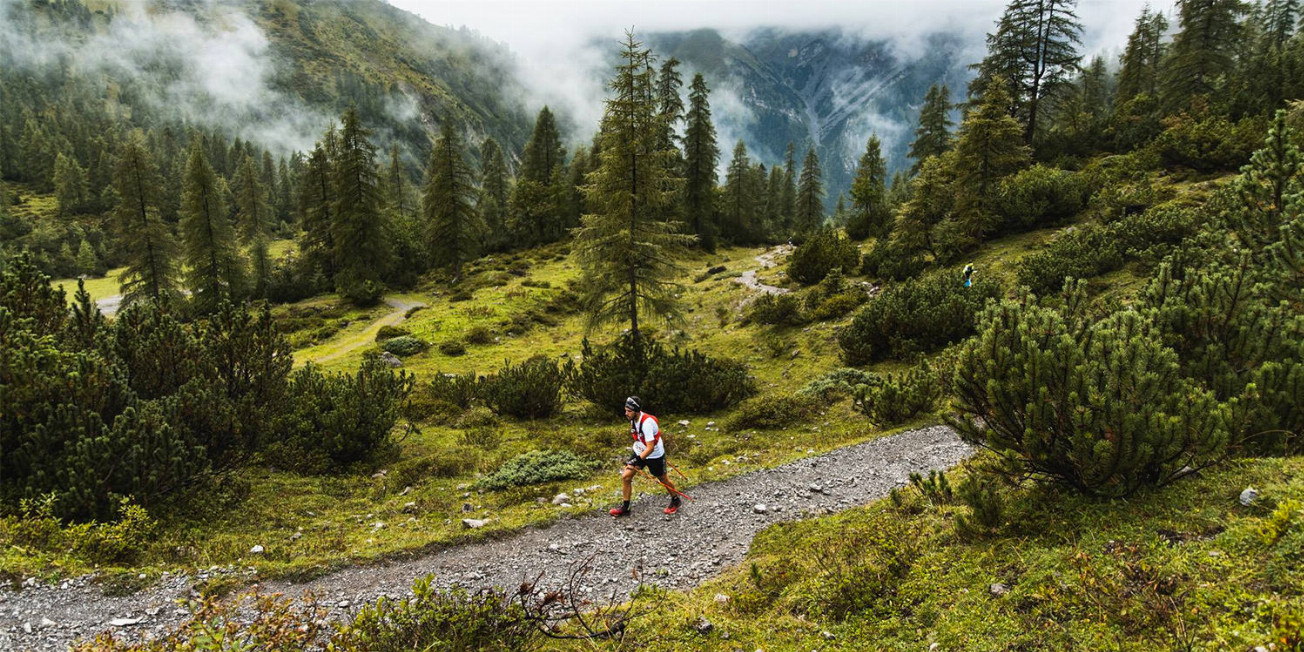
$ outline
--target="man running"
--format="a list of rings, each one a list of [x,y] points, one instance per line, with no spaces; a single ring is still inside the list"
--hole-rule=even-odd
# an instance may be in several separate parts
[[[641,400],[637,397],[628,397],[625,403],[624,409],[626,418],[630,419],[630,433],[633,439],[633,454],[626,462],[621,474],[623,485],[623,504],[609,511],[614,518],[629,515],[633,479],[640,469],[646,469],[669,491],[671,498],[669,506],[663,512],[667,514],[675,514],[680,505],[678,491],[667,476],[664,444],[661,439],[658,421],[654,416],[641,411]]]

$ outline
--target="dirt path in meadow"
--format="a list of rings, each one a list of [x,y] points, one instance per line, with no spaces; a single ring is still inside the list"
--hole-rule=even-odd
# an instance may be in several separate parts
[[[767,294],[784,294],[789,293],[790,289],[768,285],[761,283],[757,277],[758,271],[772,268],[776,265],[775,258],[781,255],[790,254],[794,248],[790,245],[781,245],[755,257],[760,265],[759,269],[746,271],[740,276],[735,278],[734,281],[755,291]]]
[[[432,574],[437,586],[512,587],[543,572],[543,586],[557,587],[573,567],[592,557],[592,571],[583,578],[580,592],[594,599],[625,598],[636,585],[631,570],[639,566],[643,581],[669,588],[689,588],[741,562],[757,532],[770,524],[862,506],[907,483],[910,473],[952,467],[971,453],[949,427],[933,426],[894,435],[729,479],[686,489],[696,498],[673,517],[661,513],[667,498],[642,479],[635,486],[642,492],[630,517],[617,520],[601,511],[584,516],[563,519],[548,527],[532,528],[494,540],[455,546],[411,560],[350,568],[304,583],[270,582],[261,588],[296,595],[310,589],[335,618],[343,618],[380,596],[404,597],[414,579]],[[66,648],[71,641],[111,628],[132,636],[155,634],[175,625],[184,615],[175,602],[189,595],[195,582],[227,569],[212,569],[197,576],[168,576],[151,589],[125,597],[106,596],[87,577],[45,587],[32,581],[20,591],[0,590],[0,650],[53,650]]]
[[[358,349],[372,344],[378,331],[384,326],[395,326],[407,320],[407,311],[416,307],[423,307],[427,304],[417,301],[409,301],[393,297],[386,297],[383,302],[394,310],[371,323],[366,329],[357,334],[348,336],[337,342],[327,342],[331,348],[325,353],[312,357],[303,358],[303,362],[312,362],[318,364],[324,364],[343,357]]]

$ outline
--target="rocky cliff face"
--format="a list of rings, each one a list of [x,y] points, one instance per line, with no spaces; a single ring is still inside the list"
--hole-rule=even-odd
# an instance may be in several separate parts
[[[931,84],[941,81],[951,85],[954,98],[961,94],[969,76],[959,39],[942,33],[927,38],[921,51],[910,56],[900,55],[885,41],[868,41],[837,30],[814,32],[790,32],[778,29],[761,29],[732,40],[713,30],[656,34],[648,40],[660,58],[675,57],[682,61],[686,80],[695,70],[703,73],[713,88],[712,105],[721,133],[723,151],[730,152],[733,139],[743,138],[753,155],[768,165],[780,162],[788,142],[796,144],[798,162],[808,145],[815,144],[824,168],[829,208],[835,205],[839,192],[846,191],[868,137],[877,132],[892,170],[910,165],[906,155],[924,95]]]

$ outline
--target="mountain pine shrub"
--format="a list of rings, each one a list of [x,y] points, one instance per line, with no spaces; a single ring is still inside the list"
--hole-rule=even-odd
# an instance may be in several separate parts
[[[846,364],[856,366],[891,357],[901,358],[915,353],[931,351],[961,340],[974,332],[974,319],[989,299],[996,298],[1000,293],[1000,287],[994,282],[980,277],[967,289],[957,276],[934,274],[893,286],[868,303],[837,336]]]
[[[608,346],[595,350],[586,340],[583,345],[583,356],[579,365],[569,360],[565,366],[570,391],[605,410],[619,411],[627,396],[636,395],[642,398],[646,410],[664,418],[673,413],[705,413],[727,408],[755,394],[757,390],[755,382],[743,364],[727,359],[709,357],[695,350],[667,349],[658,342],[625,334]]]
[[[860,266],[860,255],[855,243],[835,230],[826,228],[816,231],[794,250],[789,259],[787,266],[788,276],[803,285],[813,285],[823,280],[831,271],[838,270],[848,274],[853,272]]]
[[[906,421],[920,414],[932,411],[939,397],[939,387],[936,373],[926,364],[900,374],[885,374],[875,382],[856,386],[852,395],[856,408],[868,417],[873,424],[881,428],[886,428]]]
[[[1159,327],[1137,311],[1121,311],[1103,319],[1087,319],[1080,311],[1082,292],[1080,284],[1065,296],[1069,307],[1062,313],[1037,305],[1029,293],[988,307],[980,317],[979,336],[962,345],[953,380],[959,417],[950,420],[965,440],[995,453],[998,471],[1007,475],[1066,485],[1088,494],[1100,496],[1125,496],[1144,486],[1164,484],[1184,474],[1186,467],[1199,468],[1222,458],[1227,453],[1229,408],[1210,392],[1183,376],[1177,352],[1163,344]]]
[[[564,372],[555,359],[541,355],[537,355],[519,364],[515,364],[505,361],[503,367],[495,374],[480,378],[477,394],[495,414],[530,419],[547,418],[560,411],[563,401],[562,393],[565,379]]]
[[[594,467],[594,463],[582,459],[567,450],[533,450],[521,454],[506,462],[496,470],[477,481],[474,486],[479,489],[500,490],[562,480],[573,480],[587,477]]]
[[[1045,227],[1074,217],[1085,208],[1089,194],[1085,181],[1075,173],[1038,164],[1005,178],[1000,184],[996,201],[996,214],[1000,215],[1001,224],[996,227],[999,232],[1019,232]]]

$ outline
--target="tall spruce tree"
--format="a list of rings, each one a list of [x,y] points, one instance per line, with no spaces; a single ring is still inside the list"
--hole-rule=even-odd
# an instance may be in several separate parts
[[[319,141],[305,161],[302,179],[299,185],[299,221],[302,229],[299,248],[304,258],[307,268],[327,281],[333,280],[335,271],[332,229],[335,197],[334,162],[328,153],[332,148],[328,143],[336,136],[333,129],[326,134],[326,145]]]
[[[1193,97],[1200,95],[1208,96],[1217,92],[1234,68],[1235,58],[1242,32],[1239,20],[1246,6],[1240,0],[1178,0],[1179,28],[1163,66],[1162,93],[1165,105],[1174,111],[1188,107]]]
[[[791,233],[796,219],[797,193],[797,171],[795,159],[795,148],[793,143],[789,142],[785,150],[784,161],[784,181],[782,195],[780,200],[782,221],[779,233]]]
[[[242,242],[246,246],[252,267],[253,284],[252,293],[256,298],[266,298],[267,286],[271,273],[269,246],[271,234],[271,209],[266,190],[260,181],[259,175],[252,158],[246,155],[238,164],[232,190],[235,196],[236,214]]]
[[[502,149],[494,138],[486,138],[481,145],[481,195],[479,207],[487,232],[485,244],[489,251],[498,251],[506,247],[509,241],[505,229],[510,183],[509,174]]]
[[[857,240],[862,240],[872,236],[881,238],[885,235],[891,220],[891,211],[887,195],[887,176],[886,165],[881,153],[881,144],[876,134],[868,139],[866,150],[860,160],[851,188],[852,205],[846,228],[847,236]]]
[[[333,177],[335,193],[331,226],[337,286],[345,296],[356,303],[367,304],[378,300],[382,291],[381,280],[388,264],[388,244],[385,239],[387,231],[383,219],[383,200],[375,158],[375,148],[368,138],[370,132],[363,127],[357,109],[349,109],[343,116]]]
[[[404,219],[410,216],[414,211],[407,171],[403,163],[398,144],[394,143],[390,148],[389,161],[384,172],[386,204],[397,219]]]
[[[118,204],[114,212],[126,268],[120,280],[124,306],[140,300],[167,301],[176,297],[177,289],[176,243],[166,224],[162,221],[158,208],[161,184],[156,165],[145,144],[144,136],[135,131],[124,144],[115,172],[114,189],[118,198]]]
[[[565,192],[562,184],[566,153],[552,112],[545,106],[540,111],[530,138],[523,151],[520,172],[510,200],[510,215],[508,226],[514,243],[520,245],[540,244],[560,239],[566,232],[562,220],[562,203]]]
[[[909,149],[908,157],[915,161],[911,169],[912,176],[918,173],[925,160],[930,157],[940,155],[949,149],[951,142],[950,130],[954,123],[950,118],[949,88],[944,84],[934,84],[928,90],[920,113],[919,124],[915,132],[915,138]]]
[[[447,268],[452,274],[454,283],[461,281],[462,265],[474,257],[485,234],[485,228],[475,204],[477,190],[474,184],[473,173],[463,154],[461,140],[451,121],[445,121],[441,129],[441,134],[432,152],[422,199],[422,212],[427,230],[427,247],[434,265]]]
[[[520,173],[521,180],[547,185],[551,183],[555,172],[565,163],[565,151],[554,115],[545,105],[540,111],[530,138],[524,148]]]
[[[824,189],[819,159],[814,147],[812,145],[805,156],[799,181],[793,227],[797,234],[808,235],[822,228],[825,217],[823,204],[824,196]]]
[[[1145,93],[1154,96],[1158,95],[1161,65],[1165,52],[1163,38],[1169,24],[1161,12],[1152,12],[1147,4],[1136,20],[1134,29],[1128,39],[1124,52],[1121,56],[1120,67],[1117,78],[1116,105],[1121,105],[1140,94]]]
[[[740,139],[734,148],[731,160],[727,168],[721,210],[721,234],[730,241],[737,244],[750,244],[748,221],[758,218],[755,193],[750,181],[751,162],[744,142]]]
[[[700,246],[707,251],[714,251],[718,229],[715,219],[714,197],[717,180],[717,166],[720,153],[712,120],[709,102],[709,89],[701,73],[696,73],[691,83],[684,141],[684,166],[685,180],[682,214],[692,233],[697,235]]]
[[[996,31],[988,36],[988,55],[979,66],[978,94],[986,93],[989,83],[999,77],[1009,86],[1010,107],[1023,123],[1025,142],[1031,143],[1038,130],[1038,122],[1046,109],[1046,99],[1069,81],[1078,68],[1080,57],[1077,49],[1081,42],[1082,27],[1075,13],[1076,0],[1011,0],[998,23]]]
[[[58,208],[60,216],[71,215],[81,210],[88,203],[88,190],[85,170],[73,159],[60,152],[55,159],[53,180]]]
[[[243,280],[243,266],[217,175],[209,163],[202,147],[197,144],[192,146],[187,162],[183,186],[180,225],[187,282],[197,311],[204,313],[214,312],[224,301],[233,301],[242,294]]]
[[[651,71],[652,55],[628,32],[614,76],[609,85],[612,96],[607,100],[599,134],[600,148],[598,167],[589,175],[585,195],[592,213],[585,215],[575,237],[575,252],[585,274],[584,302],[590,326],[628,320],[630,334],[637,347],[640,341],[640,324],[648,319],[671,320],[680,315],[676,278],[681,271],[676,261],[694,237],[680,233],[678,224],[665,220],[665,208],[677,198],[682,180],[673,176],[670,167],[673,153],[661,148],[662,115],[656,104]]]

